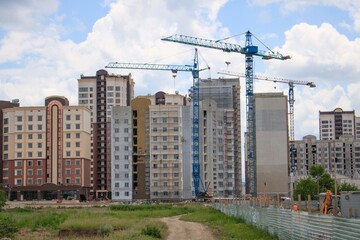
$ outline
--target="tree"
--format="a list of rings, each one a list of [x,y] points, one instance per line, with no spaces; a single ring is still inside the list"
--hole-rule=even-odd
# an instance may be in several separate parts
[[[357,186],[354,184],[352,184],[344,182],[345,183],[341,183],[338,187],[338,191],[339,193],[343,191],[357,191],[359,190]]]
[[[319,195],[320,189],[320,179],[324,174],[325,170],[323,166],[321,165],[312,165],[309,170],[309,172],[310,176],[316,180],[317,184],[317,195]]]
[[[319,180],[320,190],[320,192],[326,192],[326,190],[331,190],[333,194],[334,192],[335,194],[335,181],[331,176],[329,173],[324,173]]]
[[[5,206],[7,199],[6,193],[2,190],[0,188],[0,210]]]
[[[301,196],[301,200],[306,200],[309,194],[311,197],[311,199],[314,199],[317,193],[317,184],[315,180],[310,177],[307,177],[309,178],[299,180],[296,185],[293,194],[296,199],[299,193]]]

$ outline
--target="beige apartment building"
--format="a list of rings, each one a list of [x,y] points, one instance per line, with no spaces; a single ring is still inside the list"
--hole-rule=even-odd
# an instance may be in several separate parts
[[[191,104],[186,97],[177,93],[173,94],[169,94],[162,92],[158,92],[154,95],[144,96],[140,96],[131,101],[131,108],[123,107],[116,107],[116,112],[114,112],[112,122],[113,127],[112,132],[112,150],[114,155],[112,156],[113,166],[132,163],[132,165],[126,169],[113,167],[112,171],[113,193],[113,200],[118,201],[146,200],[165,201],[178,201],[192,198],[192,181],[191,168],[192,164],[191,151]],[[128,189],[124,190],[124,187],[132,185],[132,189]],[[130,196],[125,194],[126,192],[130,193]],[[118,137],[119,142],[115,141]],[[131,131],[128,126],[132,127]]]
[[[2,171],[3,175],[3,183],[12,200],[53,199],[67,197],[78,198],[87,198],[89,193],[90,182],[90,111],[88,108],[80,106],[69,106],[69,102],[65,97],[59,96],[52,96],[45,99],[45,106],[29,107],[15,107],[3,109],[3,167]]]

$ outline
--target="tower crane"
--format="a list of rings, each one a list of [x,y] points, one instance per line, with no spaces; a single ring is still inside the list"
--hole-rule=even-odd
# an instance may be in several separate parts
[[[287,83],[289,86],[288,100],[289,106],[289,116],[290,122],[289,126],[290,138],[289,144],[290,142],[289,151],[290,149],[290,154],[291,172],[296,175],[296,163],[295,165],[296,149],[294,144],[295,138],[294,115],[294,105],[295,101],[294,92],[294,85],[304,85],[308,86],[313,89],[317,85],[313,82],[298,80],[294,80],[282,78],[274,77],[269,77],[261,75],[253,75],[254,79],[276,82]],[[244,77],[245,79],[246,75],[244,73],[240,73],[228,71],[222,71],[217,73],[220,73],[218,74],[231,75],[229,76]]]
[[[193,178],[195,196],[198,198],[205,192],[199,192],[200,182],[204,191],[207,191],[201,179],[200,172],[200,168],[199,147],[200,143],[199,128],[200,121],[199,119],[200,113],[199,104],[200,106],[199,79],[199,72],[206,69],[210,67],[199,69],[198,52],[196,48],[194,58],[193,65],[176,65],[158,64],[136,63],[124,63],[112,62],[108,64],[105,68],[113,68],[132,69],[153,70],[157,70],[172,71],[173,75],[180,71],[192,72],[193,80],[192,98],[193,114],[192,138],[193,150],[192,174]]]
[[[280,60],[285,60],[290,59],[290,56],[284,56],[276,51],[276,53],[269,49],[267,51],[259,50],[258,47],[252,44],[252,38],[253,34],[249,31],[246,32],[245,48],[237,44],[233,44],[217,40],[212,40],[182,35],[174,35],[167,37],[161,39],[167,41],[215,49],[224,51],[225,52],[231,52],[240,53],[245,55],[245,67],[246,89],[246,104],[247,126],[247,157],[249,164],[248,178],[249,182],[249,193],[255,197],[257,194],[256,167],[256,149],[255,128],[255,124],[254,120],[255,116],[254,107],[253,80],[253,57],[258,56],[265,60],[275,59]]]

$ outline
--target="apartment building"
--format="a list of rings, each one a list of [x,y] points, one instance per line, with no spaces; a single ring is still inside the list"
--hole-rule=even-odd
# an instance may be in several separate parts
[[[191,143],[191,105],[187,98],[179,94],[167,94],[163,92],[158,92],[153,96],[148,97],[152,103],[149,107],[149,138],[150,170],[150,199],[155,200],[179,200],[192,198],[192,181],[191,168],[192,164]]]
[[[91,179],[92,193],[95,198],[105,194],[110,198],[111,188],[111,143],[110,139],[111,129],[111,111],[113,106],[130,106],[130,102],[134,97],[134,82],[130,74],[128,75],[120,75],[110,74],[104,70],[98,70],[95,76],[86,76],[82,75],[78,81],[79,105],[85,106],[91,109],[91,134],[92,142],[91,147],[92,151],[91,156]]]
[[[90,110],[82,106],[69,106],[69,102],[65,97],[59,96],[52,96],[45,99],[45,106],[29,107],[16,107],[6,108],[2,110],[3,114],[3,151],[2,155],[3,161],[3,184],[7,186],[6,190],[13,200],[53,199],[69,197],[80,199],[80,194],[87,198],[90,188]]]
[[[277,194],[288,195],[290,190],[289,185],[290,181],[289,176],[288,122],[287,98],[283,93],[258,93],[254,95],[255,101],[255,122],[256,144],[256,184],[257,194],[259,195],[263,194],[276,196]],[[247,167],[249,167],[248,163],[246,161]]]
[[[239,78],[220,78],[218,79],[204,79],[200,80],[200,121],[200,145],[202,148],[200,151],[200,158],[201,166],[200,168],[202,181],[209,195],[223,197],[235,197],[241,195],[242,183],[241,150],[241,121],[240,98],[240,83]]]
[[[307,135],[301,140],[295,141],[295,145],[297,149],[297,162],[298,174],[301,176],[308,176],[310,167],[313,165],[320,165],[324,166],[325,170],[330,173],[336,173],[352,179],[360,178],[360,139],[355,139],[353,136],[347,135],[340,136],[339,139],[327,140],[317,140],[315,135]]]
[[[133,140],[132,117],[132,112],[131,107],[123,106],[115,106],[112,108],[111,129],[111,146],[112,150],[111,154],[112,158],[111,164],[112,168],[111,174],[112,176],[111,186],[112,196],[112,200],[115,201],[131,202],[133,198],[133,162],[132,160],[133,156],[132,152],[133,148]]]
[[[0,100],[0,183],[3,187],[3,174],[2,170],[3,168],[3,121],[3,109],[6,108],[19,107],[19,101],[18,99],[14,99],[16,100],[8,101]]]
[[[344,111],[340,108],[337,108],[332,111],[319,111],[319,132],[321,140],[334,140],[339,138],[344,135],[352,136],[356,138],[360,138],[360,118],[355,116],[355,111]]]

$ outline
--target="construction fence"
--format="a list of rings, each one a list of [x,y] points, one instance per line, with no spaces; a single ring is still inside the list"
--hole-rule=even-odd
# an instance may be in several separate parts
[[[213,207],[227,215],[242,219],[247,223],[255,226],[268,232],[279,239],[303,239],[308,240],[312,239],[351,240],[356,240],[360,239],[360,219],[350,218],[346,218],[303,211],[294,211],[290,209],[274,207],[273,205],[258,205],[248,201],[238,201],[227,201],[213,202]]]

